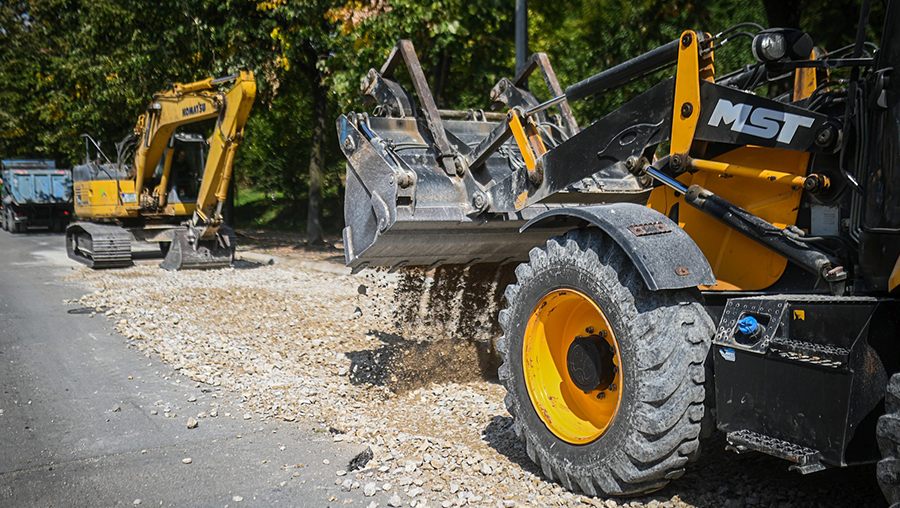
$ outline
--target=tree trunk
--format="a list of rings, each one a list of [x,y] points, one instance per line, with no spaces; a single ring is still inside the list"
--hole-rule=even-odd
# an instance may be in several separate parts
[[[322,197],[324,176],[325,154],[325,147],[327,131],[327,117],[328,113],[327,104],[327,92],[319,79],[313,83],[313,91],[315,107],[315,114],[309,166],[309,188],[307,234],[307,245],[324,245],[324,235],[321,224],[322,210]]]
[[[435,76],[433,90],[433,96],[438,107],[444,107],[444,91],[446,87],[451,59],[449,55],[445,49],[444,51],[442,51],[440,60],[435,70]]]

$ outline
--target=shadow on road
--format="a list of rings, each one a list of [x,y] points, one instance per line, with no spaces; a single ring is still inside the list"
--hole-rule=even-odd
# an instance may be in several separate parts
[[[384,343],[380,348],[347,352],[347,356],[351,361],[348,380],[355,385],[365,385],[384,386],[396,393],[404,393],[430,384],[451,382],[462,383],[483,379],[496,380],[496,366],[495,355],[481,344],[455,340],[414,341],[398,335],[369,330],[368,334]]]

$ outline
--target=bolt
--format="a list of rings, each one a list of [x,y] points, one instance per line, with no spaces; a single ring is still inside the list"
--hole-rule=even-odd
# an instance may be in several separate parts
[[[479,191],[480,192],[476,192],[473,198],[473,203],[476,209],[483,209],[486,205],[486,197],[483,193]]]
[[[585,332],[589,334],[593,334],[594,333],[594,329],[592,326],[588,326],[585,330]]]
[[[598,400],[603,400],[605,397],[605,393],[603,392],[599,392],[596,397],[597,397]]]
[[[832,142],[834,135],[834,129],[830,126],[826,126],[818,132],[815,143],[821,147],[828,147]]]
[[[626,169],[631,172],[635,172],[634,171],[638,165],[638,158],[635,156],[631,156],[626,159],[624,164],[625,164]]]
[[[689,33],[685,34],[684,34],[681,40],[682,45],[685,47],[690,46],[693,41],[693,36]]]
[[[816,191],[818,186],[818,180],[817,175],[809,175],[804,182],[804,187],[807,191],[812,192]]]
[[[402,171],[397,174],[397,181],[399,186],[404,189],[409,187],[412,185],[414,177],[411,172]]]
[[[616,392],[617,388],[616,384],[611,384],[608,388],[609,390],[614,392],[615,390]]]
[[[355,147],[355,144],[351,136],[347,135],[349,136],[345,137],[343,145],[348,151],[353,151]]]
[[[465,169],[460,159],[456,158],[458,159],[455,159],[455,167],[457,176],[463,176],[465,173]]]
[[[692,115],[693,109],[692,103],[686,102],[682,105],[681,110],[681,114],[684,118],[688,118]]]

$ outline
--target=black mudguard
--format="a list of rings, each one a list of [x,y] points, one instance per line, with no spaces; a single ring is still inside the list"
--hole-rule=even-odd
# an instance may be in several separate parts
[[[666,216],[648,207],[631,203],[610,204],[556,209],[542,213],[524,225],[520,231],[533,227],[560,227],[562,223],[571,223],[572,227],[596,226],[610,236],[624,251],[635,265],[650,290],[676,289],[715,284],[716,280],[710,265],[701,250],[686,232]]]

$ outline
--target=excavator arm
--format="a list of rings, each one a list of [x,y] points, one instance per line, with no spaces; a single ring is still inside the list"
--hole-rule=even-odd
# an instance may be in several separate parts
[[[244,128],[248,118],[256,92],[256,85],[251,72],[242,72],[236,79],[234,87],[224,95],[224,109],[210,142],[210,150],[203,175],[194,216],[192,220],[193,224],[222,223],[221,210],[226,197],[231,176],[236,149],[243,139]]]

